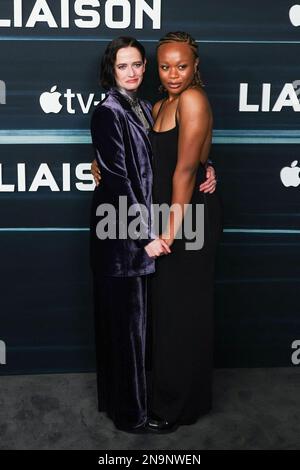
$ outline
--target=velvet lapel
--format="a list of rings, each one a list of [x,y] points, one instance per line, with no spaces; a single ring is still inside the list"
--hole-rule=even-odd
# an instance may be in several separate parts
[[[144,112],[149,123],[151,127],[151,129],[153,128],[153,124],[154,124],[151,111],[149,109],[145,104],[140,101],[140,104]]]
[[[140,120],[136,114],[132,109],[128,101],[122,95],[117,89],[113,88],[107,93],[113,96],[118,100],[122,107],[125,111],[129,120],[134,122],[134,124],[138,126],[144,133],[146,139],[150,146],[150,143],[147,132]],[[140,101],[140,104],[148,121],[152,129],[153,123],[152,115],[146,106]]]

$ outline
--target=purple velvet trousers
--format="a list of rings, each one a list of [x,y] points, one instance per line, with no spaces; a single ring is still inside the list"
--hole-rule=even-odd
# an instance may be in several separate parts
[[[130,277],[94,276],[94,285],[95,325],[97,370],[98,403],[99,411],[105,411],[119,429],[125,429],[141,425],[147,420],[147,413],[145,359],[146,327],[147,301],[146,294],[147,290],[147,275]]]

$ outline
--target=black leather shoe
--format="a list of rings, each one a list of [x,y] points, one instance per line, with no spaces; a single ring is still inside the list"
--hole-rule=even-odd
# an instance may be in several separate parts
[[[161,419],[155,416],[151,416],[146,424],[146,429],[150,432],[160,434],[167,433],[171,433],[177,430],[179,426],[177,423],[172,423],[166,420]]]

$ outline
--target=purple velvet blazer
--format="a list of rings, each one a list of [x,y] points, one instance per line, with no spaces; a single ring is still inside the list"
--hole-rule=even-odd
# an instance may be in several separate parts
[[[147,227],[147,239],[106,239],[102,240],[97,237],[96,226],[103,217],[95,215],[99,204],[108,203],[114,206],[118,215],[119,196],[127,196],[128,206],[135,204],[144,204],[150,213],[152,198],[152,151],[147,132],[127,101],[117,89],[111,89],[104,100],[95,108],[91,121],[91,136],[96,157],[100,166],[102,178],[99,185],[94,191],[91,210],[90,239],[91,267],[95,274],[114,276],[136,276],[153,273],[155,269],[155,262],[147,254],[144,247],[151,239],[151,219]],[[141,106],[150,125],[153,125],[150,104],[140,100]],[[117,233],[119,228],[119,223],[117,219],[116,226]]]

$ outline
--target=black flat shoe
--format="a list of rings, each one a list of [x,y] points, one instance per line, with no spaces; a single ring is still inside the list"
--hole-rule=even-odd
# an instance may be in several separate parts
[[[167,433],[171,433],[177,430],[179,426],[177,423],[172,423],[166,420],[161,419],[153,416],[149,418],[147,423],[146,424],[146,429],[150,432],[160,434]]]

